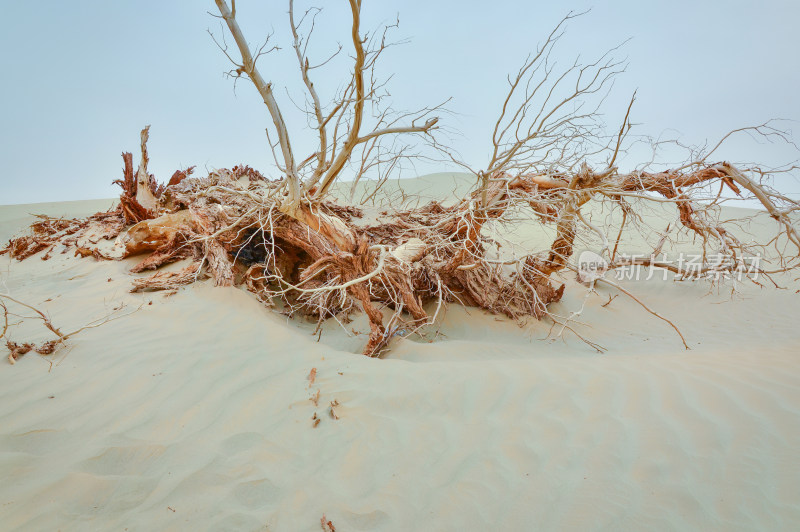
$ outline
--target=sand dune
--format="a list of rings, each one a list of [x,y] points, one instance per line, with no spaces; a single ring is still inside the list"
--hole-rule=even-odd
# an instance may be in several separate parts
[[[125,316],[75,336],[70,348],[48,358],[30,354],[0,370],[0,530],[319,530],[323,512],[339,530],[797,530],[800,525],[800,336],[797,285],[788,278],[783,290],[746,285],[734,296],[698,283],[635,282],[637,293],[680,327],[692,349],[686,352],[673,330],[621,296],[604,308],[610,291],[602,288],[587,300],[583,333],[609,350],[602,356],[574,337],[551,341],[546,323],[524,326],[455,305],[447,309],[438,336],[400,340],[384,361],[358,356],[364,337],[350,337],[335,324],[328,324],[318,342],[311,324],[299,324],[263,308],[247,292],[199,283],[174,294],[129,294],[131,261],[105,262],[56,255],[47,262],[35,257],[21,263],[0,256],[0,289],[48,311],[57,325],[69,330],[112,313]],[[6,238],[27,224],[26,212],[89,214],[109,202],[0,207],[0,236]],[[584,291],[570,279],[563,312],[580,307]],[[12,332],[36,341],[47,337],[34,322]],[[307,375],[316,367],[317,379],[310,387]],[[328,414],[334,400],[339,420]],[[319,389],[319,406],[308,400]],[[350,326],[364,330],[363,318]]]

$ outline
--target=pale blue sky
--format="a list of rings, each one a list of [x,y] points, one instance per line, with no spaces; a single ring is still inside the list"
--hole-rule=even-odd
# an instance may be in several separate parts
[[[151,171],[163,181],[178,167],[216,168],[244,162],[273,175],[264,132],[269,119],[253,87],[241,81],[234,95],[233,83],[221,74],[230,67],[205,30],[221,31],[217,20],[205,13],[215,9],[213,0],[144,0],[0,1],[3,20],[0,35],[1,107],[0,150],[0,204],[112,197],[119,193],[109,183],[120,176],[122,150],[137,153],[138,132],[145,124],[151,124]],[[443,119],[461,134],[453,142],[466,161],[478,167],[487,157],[492,122],[504,95],[505,77],[568,10],[593,8],[589,14],[573,22],[557,56],[567,62],[580,52],[589,57],[631,37],[619,55],[629,61],[628,71],[620,77],[605,108],[609,124],[618,124],[633,89],[639,89],[633,116],[637,133],[656,135],[675,129],[688,144],[716,140],[724,131],[778,117],[800,121],[798,51],[800,47],[800,4],[792,1],[645,2],[641,1],[576,2],[407,0],[402,2],[364,1],[364,30],[400,15],[400,28],[394,35],[411,41],[385,55],[384,73],[394,73],[390,88],[398,108],[409,108],[453,97],[450,109],[458,115]],[[259,64],[265,77],[293,92],[300,82],[286,38],[286,2],[243,0],[236,2],[246,35],[255,43],[271,30],[284,49]],[[318,2],[327,9],[315,41],[320,53],[339,42],[349,45],[345,1]],[[784,146],[767,146],[748,141],[735,143],[719,157],[779,164],[798,158],[795,151]],[[316,80],[323,94],[345,79],[331,74]],[[291,105],[283,88],[277,94],[288,114]],[[793,190],[800,190],[795,182],[786,183]]]

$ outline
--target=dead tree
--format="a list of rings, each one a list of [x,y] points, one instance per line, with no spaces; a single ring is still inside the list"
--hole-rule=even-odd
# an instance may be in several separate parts
[[[181,259],[189,262],[182,269],[135,280],[133,291],[172,289],[210,275],[218,286],[244,285],[263,303],[287,313],[342,321],[359,308],[369,317],[370,333],[363,353],[378,356],[394,337],[416,333],[434,321],[448,302],[474,306],[515,319],[545,318],[583,338],[571,324],[579,311],[561,317],[550,308],[565,292],[564,273],[580,270],[571,260],[577,246],[597,246],[609,269],[635,265],[657,267],[688,276],[689,270],[656,258],[665,243],[678,234],[692,234],[702,243],[701,273],[735,271],[749,254],[773,246],[777,260],[773,267],[759,269],[765,276],[800,266],[800,240],[793,217],[800,205],[767,184],[774,172],[712,159],[720,144],[705,152],[696,152],[679,168],[658,168],[651,162],[631,171],[620,171],[616,163],[629,137],[632,98],[618,131],[607,135],[596,112],[613,78],[625,69],[611,51],[586,64],[575,62],[560,71],[550,57],[573,13],[566,16],[510,80],[491,138],[491,153],[484,167],[473,171],[476,187],[453,205],[435,201],[422,206],[397,203],[366,212],[367,206],[337,203],[332,192],[346,171],[354,181],[378,168],[378,183],[408,155],[407,144],[396,145],[395,138],[435,141],[440,104],[409,113],[391,113],[373,71],[386,46],[385,31],[365,37],[361,30],[361,0],[350,0],[352,71],[331,103],[323,103],[312,80],[313,70],[331,59],[314,62],[306,55],[317,9],[297,17],[290,0],[288,21],[293,39],[292,47],[306,92],[306,108],[317,146],[312,154],[297,156],[271,82],[266,81],[256,62],[276,47],[251,50],[237,20],[236,4],[215,0],[220,16],[236,44],[237,53],[218,40],[219,46],[235,66],[230,75],[249,79],[262,98],[272,122],[267,137],[280,175],[270,180],[246,166],[217,170],[202,178],[187,177],[190,171],[176,173],[166,186],[159,186],[147,172],[147,127],[142,133],[142,162],[134,178],[130,153],[124,155],[125,168],[120,209],[103,215],[117,220],[118,225],[102,234],[117,237],[116,253],[101,255],[106,258],[150,253],[134,270],[150,270]],[[630,258],[624,252],[623,227],[637,222],[637,212],[650,204],[673,205],[677,221],[653,243],[650,258]],[[776,237],[766,242],[748,241],[737,230],[735,220],[722,221],[719,207],[731,196],[756,198],[776,221]],[[550,248],[535,250],[520,246],[507,235],[524,222],[554,235]],[[4,250],[21,259],[40,250],[34,236]],[[603,204],[620,213],[619,222],[592,219],[591,205]],[[786,134],[769,123],[746,130],[767,138],[788,140]],[[612,284],[657,317],[676,327],[622,286],[602,277],[591,282]],[[46,234],[48,250],[58,242],[69,244],[57,226]]]

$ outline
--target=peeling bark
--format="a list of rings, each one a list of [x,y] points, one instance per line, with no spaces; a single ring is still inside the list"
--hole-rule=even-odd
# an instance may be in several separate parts
[[[200,262],[194,262],[179,270],[170,272],[159,272],[145,278],[134,280],[131,292],[153,291],[166,290],[173,290],[185,285],[195,282],[200,276]]]

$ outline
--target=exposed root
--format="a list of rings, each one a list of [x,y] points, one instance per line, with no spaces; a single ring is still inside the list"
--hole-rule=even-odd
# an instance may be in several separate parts
[[[247,166],[216,170],[204,178],[189,177],[192,169],[175,173],[167,186],[159,186],[147,172],[146,129],[142,133],[142,163],[134,177],[130,153],[126,155],[120,208],[83,221],[43,218],[32,227],[32,235],[12,240],[4,251],[21,260],[60,243],[74,246],[81,256],[100,256],[92,247],[76,244],[91,229],[102,239],[119,233],[117,244],[120,257],[148,253],[131,271],[155,270],[166,264],[189,258],[192,262],[179,270],[134,280],[131,291],[173,290],[202,278],[203,266],[217,286],[245,285],[265,305],[322,321],[332,318],[342,322],[358,307],[367,315],[370,331],[363,353],[379,357],[396,337],[411,334],[434,322],[443,304],[454,302],[476,307],[517,320],[550,317],[563,331],[569,330],[600,352],[603,348],[580,335],[570,323],[580,311],[563,320],[549,311],[550,305],[561,300],[565,289],[558,272],[575,267],[569,263],[577,245],[588,241],[587,234],[600,241],[608,270],[635,263],[687,274],[686,269],[650,258],[627,259],[618,254],[622,229],[611,249],[610,228],[581,211],[591,201],[607,202],[622,210],[622,225],[638,223],[632,201],[673,203],[680,224],[672,224],[654,245],[654,257],[666,242],[670,227],[677,227],[702,239],[703,272],[733,271],[741,266],[747,254],[759,249],[735,237],[733,228],[714,215],[715,204],[705,205],[694,201],[698,188],[716,184],[738,194],[749,190],[779,223],[777,239],[800,244],[790,215],[800,209],[800,204],[772,191],[732,164],[697,162],[672,171],[620,174],[614,166],[595,171],[583,162],[573,172],[521,173],[515,176],[501,170],[483,177],[483,185],[456,203],[447,206],[435,201],[411,208],[373,212],[328,201],[303,200],[287,208],[284,182],[268,180]],[[500,233],[520,220],[554,230],[553,244],[537,253],[521,250]],[[800,245],[797,254],[779,254],[781,263],[775,272],[796,268],[800,263]],[[671,321],[655,312],[620,285],[613,285],[682,334]],[[711,262],[711,250],[722,251],[728,262]],[[429,316],[425,304],[436,302],[436,312]],[[122,225],[134,223],[121,233]]]
[[[126,257],[148,251],[156,251],[163,256],[166,250],[179,245],[181,232],[186,235],[193,233],[193,218],[189,211],[180,211],[176,213],[167,213],[153,219],[144,220],[136,224],[119,236],[118,243],[123,249],[123,256]]]
[[[23,260],[43,250],[50,250],[56,245],[67,239],[71,235],[86,227],[88,221],[82,220],[69,220],[41,215],[37,215],[40,221],[33,223],[30,227],[30,234],[10,240],[8,244],[4,249],[0,250],[0,254],[10,253],[10,256],[18,260]]]
[[[157,248],[146,258],[141,262],[130,269],[131,273],[139,273],[148,270],[154,270],[164,265],[188,258],[198,258],[196,249],[186,242],[186,234],[177,231],[168,237],[167,241]]]
[[[158,272],[148,277],[134,280],[131,292],[170,290],[176,289],[182,286],[195,282],[200,276],[201,262],[194,262],[179,270],[170,272]]]

